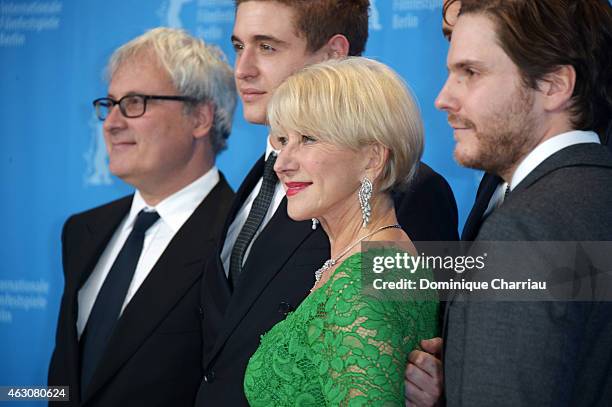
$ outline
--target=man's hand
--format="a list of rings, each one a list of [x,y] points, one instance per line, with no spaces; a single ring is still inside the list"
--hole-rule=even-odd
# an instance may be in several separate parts
[[[434,406],[438,401],[443,391],[443,374],[441,358],[442,344],[442,339],[438,337],[426,340],[422,340],[420,344],[422,350],[413,350],[410,354],[408,363],[405,372],[405,403],[406,407],[423,406]]]

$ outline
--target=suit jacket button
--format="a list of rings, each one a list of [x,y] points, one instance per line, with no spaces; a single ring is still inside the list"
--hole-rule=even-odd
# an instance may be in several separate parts
[[[201,319],[202,318],[204,317],[204,309],[201,307],[198,308],[198,313]]]
[[[285,316],[291,311],[292,311],[292,308],[290,304],[284,301],[279,304],[278,311],[281,314]]]
[[[213,382],[215,377],[214,371],[210,370],[212,371],[208,371],[204,376],[204,382],[209,383],[209,384]]]

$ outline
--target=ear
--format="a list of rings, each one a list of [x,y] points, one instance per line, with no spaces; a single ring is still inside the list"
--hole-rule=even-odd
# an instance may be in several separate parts
[[[328,41],[325,46],[326,50],[327,58],[331,59],[335,59],[342,58],[347,56],[349,52],[350,44],[348,40],[344,35],[340,34],[334,34]]]
[[[377,144],[372,144],[366,147],[367,151],[366,158],[367,158],[366,171],[367,176],[372,180],[376,180],[382,174],[388,159],[389,155],[389,149],[381,144],[375,143]]]
[[[212,103],[208,102],[209,103],[201,103],[194,107],[191,114],[194,122],[193,135],[195,139],[199,139],[204,137],[209,134],[213,124],[214,115],[214,111],[215,107]]]
[[[538,83],[538,87],[542,96],[543,108],[550,112],[561,111],[566,110],[573,93],[576,81],[576,73],[574,67],[570,65],[562,65],[552,72],[544,76]]]

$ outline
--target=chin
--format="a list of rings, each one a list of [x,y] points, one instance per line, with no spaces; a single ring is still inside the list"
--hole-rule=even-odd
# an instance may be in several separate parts
[[[479,160],[477,154],[472,154],[469,150],[458,148],[456,148],[453,154],[456,162],[460,165],[464,167],[471,168],[478,168]]]
[[[294,210],[293,209],[292,211],[290,207],[287,208],[287,213],[290,218],[295,221],[301,221],[310,220],[314,217],[317,217],[313,215],[307,215],[309,214],[302,211]]]
[[[252,124],[258,124],[262,125],[266,124],[266,115],[265,111],[261,113],[260,109],[254,108],[250,108],[246,109],[245,107],[244,112],[244,119],[248,122]]]
[[[127,172],[126,169],[121,167],[121,165],[109,163],[109,170],[111,174],[117,177],[121,178],[126,175]]]
[[[288,215],[291,219],[295,221],[300,221],[309,220],[312,218],[310,217],[306,217],[302,215],[295,215],[288,211]]]

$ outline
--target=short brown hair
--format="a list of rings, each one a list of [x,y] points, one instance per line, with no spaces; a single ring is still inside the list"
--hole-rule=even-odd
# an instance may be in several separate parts
[[[610,48],[612,43],[612,7],[607,0],[462,0],[460,15],[471,14],[482,14],[490,18],[494,22],[499,43],[511,60],[517,65],[526,86],[536,89],[538,81],[561,66],[570,65],[576,70],[576,82],[569,109],[573,128],[580,130],[595,130],[603,138],[607,126],[612,114],[612,53]]]
[[[308,51],[313,52],[318,51],[332,37],[337,34],[345,35],[349,42],[349,56],[360,56],[364,51],[368,36],[368,20],[369,0],[235,0],[236,10],[240,4],[250,1],[274,1],[289,7],[295,11],[294,25],[298,35],[302,35],[306,38]]]

